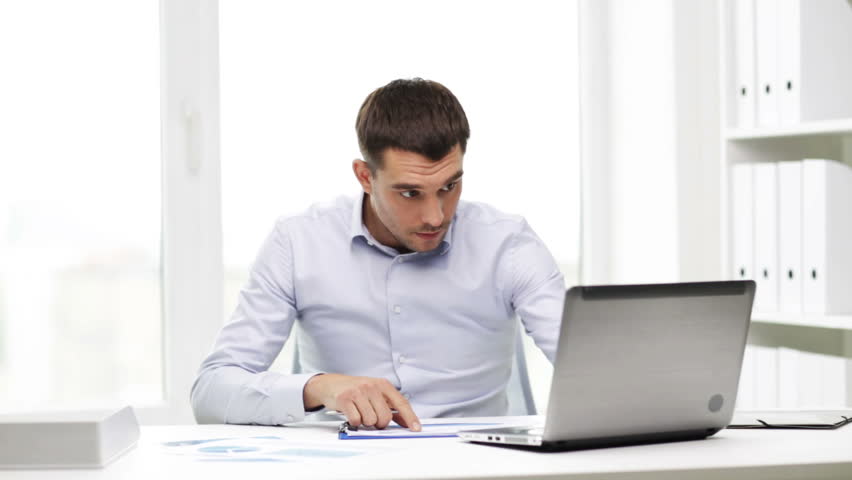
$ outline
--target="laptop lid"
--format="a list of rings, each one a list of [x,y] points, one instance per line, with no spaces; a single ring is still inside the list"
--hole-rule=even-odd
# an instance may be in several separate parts
[[[572,287],[567,292],[542,443],[614,437],[624,438],[669,432],[705,431],[710,435],[725,427],[732,418],[755,290],[754,281],[727,281],[720,282]]]

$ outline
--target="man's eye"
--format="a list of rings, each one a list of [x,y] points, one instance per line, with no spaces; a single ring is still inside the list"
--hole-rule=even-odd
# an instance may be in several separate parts
[[[456,187],[457,183],[458,182],[453,182],[446,185],[446,186],[442,188],[443,191],[447,191],[447,192],[451,191]]]
[[[416,197],[419,193],[420,192],[413,190],[409,190],[411,191],[407,191],[401,192],[401,195],[405,198],[412,198]]]

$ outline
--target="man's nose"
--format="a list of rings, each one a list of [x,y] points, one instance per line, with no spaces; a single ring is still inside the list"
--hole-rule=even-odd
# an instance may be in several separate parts
[[[434,197],[426,202],[424,209],[422,221],[426,224],[438,229],[442,224],[444,218],[442,200],[436,197]]]

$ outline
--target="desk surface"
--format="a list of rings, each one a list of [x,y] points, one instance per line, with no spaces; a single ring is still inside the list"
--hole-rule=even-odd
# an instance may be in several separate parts
[[[321,478],[368,479],[404,478],[411,479],[498,478],[664,479],[847,479],[852,478],[852,425],[832,431],[756,430],[724,430],[707,440],[555,453],[539,453],[472,444],[453,438],[369,440],[337,440],[337,422],[317,422],[284,427],[217,425],[143,426],[139,446],[101,470],[54,470],[0,471],[2,480],[45,479],[190,478],[239,480]],[[163,446],[164,442],[227,437],[246,438],[254,436],[278,436],[285,447],[354,449],[361,454],[344,458],[310,457],[283,462],[203,461],[196,456],[175,454],[175,447]],[[497,419],[467,419],[471,421],[485,421]],[[442,419],[451,422],[460,419]]]

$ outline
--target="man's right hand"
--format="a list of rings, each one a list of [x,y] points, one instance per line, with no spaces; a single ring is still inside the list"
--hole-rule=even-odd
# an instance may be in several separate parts
[[[303,397],[305,408],[308,410],[322,406],[342,412],[351,426],[356,427],[361,425],[372,426],[381,429],[387,427],[391,420],[413,431],[421,431],[421,424],[406,398],[401,395],[387,379],[359,377],[336,374],[320,374],[309,379],[304,388]],[[398,413],[391,413],[394,408]]]

